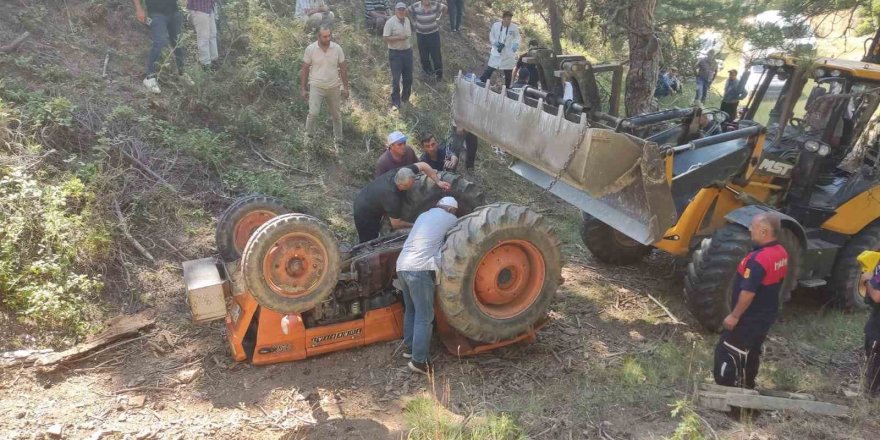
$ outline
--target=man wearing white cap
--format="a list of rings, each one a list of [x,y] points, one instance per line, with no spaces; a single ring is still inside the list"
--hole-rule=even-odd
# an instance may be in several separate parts
[[[411,41],[412,32],[410,19],[406,16],[407,12],[407,4],[399,1],[395,6],[394,17],[389,18],[385,23],[383,33],[383,38],[389,48],[389,61],[392,77],[392,88],[391,103],[394,110],[399,109],[402,103],[407,103],[410,97],[413,73],[413,55]]]
[[[404,322],[404,357],[411,359],[407,366],[411,371],[426,374],[430,373],[429,350],[434,312],[435,273],[439,268],[439,251],[445,239],[446,234],[457,222],[458,203],[454,198],[446,196],[440,199],[435,207],[422,214],[417,218],[397,260],[397,275],[401,282],[405,305]]]
[[[399,131],[394,131],[387,136],[387,150],[379,157],[374,173],[374,178],[378,177],[388,171],[416,163],[418,160],[414,150],[406,144],[407,137]]]

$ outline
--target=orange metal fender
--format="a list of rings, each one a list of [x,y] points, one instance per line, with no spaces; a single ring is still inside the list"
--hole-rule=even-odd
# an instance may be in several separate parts
[[[879,218],[880,218],[880,185],[877,185],[868,190],[851,199],[837,208],[835,214],[824,222],[821,226],[824,229],[847,235],[854,235]]]

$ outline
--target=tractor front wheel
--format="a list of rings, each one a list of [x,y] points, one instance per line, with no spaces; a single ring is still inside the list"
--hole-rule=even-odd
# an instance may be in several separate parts
[[[694,251],[685,276],[684,291],[688,308],[697,321],[709,330],[716,331],[721,330],[721,324],[730,311],[730,303],[732,295],[732,287],[739,264],[751,248],[750,234],[746,228],[737,224],[728,224],[717,230],[710,238],[703,239],[699,248]]]
[[[605,263],[616,265],[625,265],[637,263],[651,252],[651,247],[642,244],[630,238],[603,222],[584,212],[581,233],[582,240],[593,256]]]
[[[248,242],[243,252],[241,268],[246,287],[260,305],[280,313],[300,313],[314,308],[331,295],[339,277],[340,257],[336,241],[325,224],[313,217],[302,214],[286,214],[271,219],[257,229]]]
[[[224,211],[217,223],[215,239],[218,250],[223,261],[231,262],[239,259],[249,239],[259,227],[272,218],[289,212],[278,198],[259,195],[250,195],[238,199]]]
[[[498,203],[481,207],[461,218],[449,232],[441,249],[442,263],[437,300],[450,325],[468,338],[482,342],[493,342],[517,336],[526,331],[545,315],[548,306],[560,283],[562,261],[559,247],[560,243],[551,226],[538,214],[526,207],[507,203]]]

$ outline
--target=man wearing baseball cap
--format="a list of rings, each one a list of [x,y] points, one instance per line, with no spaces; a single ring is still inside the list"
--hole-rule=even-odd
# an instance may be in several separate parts
[[[410,19],[406,16],[407,12],[407,4],[399,1],[395,6],[394,17],[389,18],[385,23],[383,34],[383,38],[389,48],[389,61],[392,78],[392,90],[391,101],[392,109],[398,110],[402,103],[407,103],[410,97],[413,75],[413,54],[410,40],[412,32]]]
[[[452,197],[447,196],[440,199],[435,207],[422,214],[416,219],[397,260],[397,275],[401,282],[405,305],[404,322],[404,358],[411,358],[408,367],[411,371],[424,374],[431,373],[429,350],[434,314],[435,272],[439,270],[439,250],[445,240],[446,233],[457,223],[458,202]]]
[[[387,150],[379,157],[374,174],[375,178],[391,170],[416,163],[418,160],[414,150],[406,144],[407,137],[399,131],[394,131],[387,136]]]

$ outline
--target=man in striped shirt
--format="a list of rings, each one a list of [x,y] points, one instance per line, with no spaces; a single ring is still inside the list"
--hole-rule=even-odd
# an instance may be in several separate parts
[[[409,9],[416,33],[421,65],[423,72],[426,76],[436,76],[437,80],[442,80],[442,63],[439,19],[448,8],[445,4],[428,0],[422,0],[411,5]]]
[[[217,68],[218,53],[217,44],[217,27],[216,25],[218,0],[187,0],[187,6],[191,20],[196,32],[196,36],[199,62],[206,68]]]
[[[364,0],[365,14],[367,29],[373,29],[376,33],[380,34],[383,32],[385,23],[392,15],[390,5],[388,0]]]

